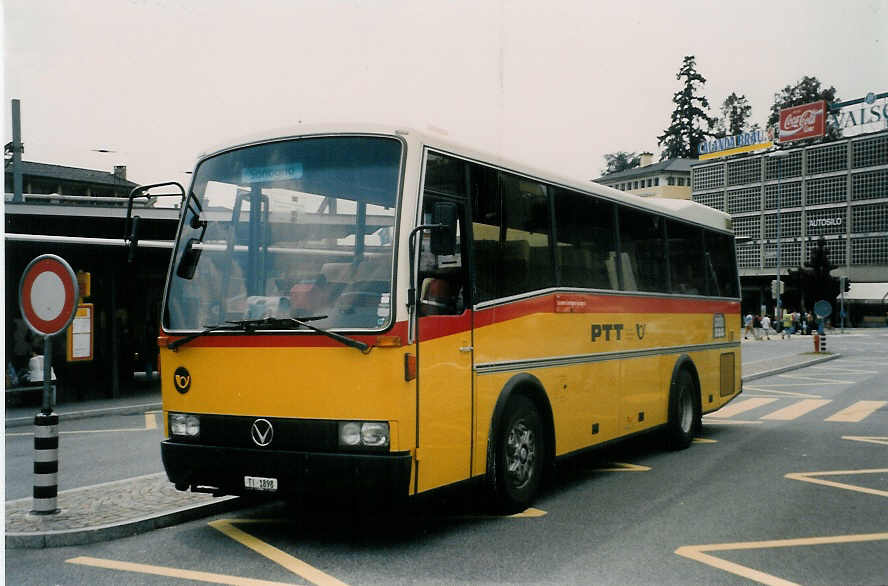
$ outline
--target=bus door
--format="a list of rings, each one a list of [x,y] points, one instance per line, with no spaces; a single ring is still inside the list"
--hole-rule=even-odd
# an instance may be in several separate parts
[[[427,190],[423,202],[423,223],[431,223],[434,202],[449,201],[458,204],[457,251],[452,255],[433,255],[429,249],[430,237],[427,230],[421,239],[416,287],[417,305],[417,342],[418,436],[416,488],[418,492],[469,478],[471,470],[471,437],[473,410],[472,381],[472,315],[468,301],[468,274],[465,201],[461,198],[448,198],[431,194]]]

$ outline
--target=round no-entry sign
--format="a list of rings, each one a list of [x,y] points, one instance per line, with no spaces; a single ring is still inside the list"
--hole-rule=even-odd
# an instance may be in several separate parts
[[[38,335],[51,336],[64,330],[70,323],[75,315],[79,294],[77,281],[74,272],[65,260],[55,255],[47,254],[33,259],[26,268],[20,282],[19,291],[19,301],[22,314],[28,326]]]

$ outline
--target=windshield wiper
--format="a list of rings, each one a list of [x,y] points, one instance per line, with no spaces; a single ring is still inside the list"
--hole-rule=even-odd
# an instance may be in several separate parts
[[[235,322],[228,322],[237,324],[243,327],[245,331],[251,333],[259,329],[292,329],[303,327],[324,335],[345,345],[359,350],[363,353],[368,353],[371,348],[368,344],[348,337],[338,333],[314,326],[306,322],[324,319],[329,316],[318,316],[291,318],[277,318],[271,317],[262,319],[248,320],[243,320]]]
[[[241,330],[251,334],[259,330],[268,329],[293,329],[304,327],[338,341],[344,345],[358,349],[363,353],[368,353],[371,347],[365,343],[334,332],[311,325],[307,322],[324,319],[329,316],[310,316],[295,318],[275,318],[271,317],[259,319],[240,320],[230,321],[212,326],[208,326],[201,331],[168,343],[167,348],[175,351],[178,347],[206,334],[216,331],[233,330]]]
[[[233,330],[242,329],[242,326],[228,322],[211,326],[207,326],[202,330],[178,339],[167,344],[167,348],[174,351],[179,347],[197,338],[212,332],[216,331]]]

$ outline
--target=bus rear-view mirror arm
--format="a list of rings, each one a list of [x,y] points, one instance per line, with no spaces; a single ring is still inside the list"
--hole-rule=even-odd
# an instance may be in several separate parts
[[[181,184],[177,182],[165,182],[161,183],[138,186],[132,189],[128,197],[127,208],[124,230],[124,239],[125,245],[128,251],[128,263],[132,263],[138,246],[139,216],[132,217],[133,203],[135,198],[143,197],[147,199],[154,197],[168,197],[170,196],[181,197],[183,204],[185,199],[185,191]],[[178,187],[180,193],[149,195],[150,189],[166,186],[174,186]]]

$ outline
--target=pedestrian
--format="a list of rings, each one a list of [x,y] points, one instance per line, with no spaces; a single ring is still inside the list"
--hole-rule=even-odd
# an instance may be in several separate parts
[[[744,339],[748,339],[748,335],[752,332],[753,324],[753,317],[751,313],[750,313],[745,316],[744,321]]]
[[[753,334],[755,339],[760,341],[761,337],[761,316],[758,314],[756,314],[753,319]]]
[[[771,320],[767,314],[761,318],[761,323],[762,329],[767,340],[771,340],[769,336],[771,327]]]
[[[783,320],[782,321],[783,327],[781,331],[781,339],[790,339],[792,332],[792,315],[793,315],[791,311],[786,311],[783,316]]]

